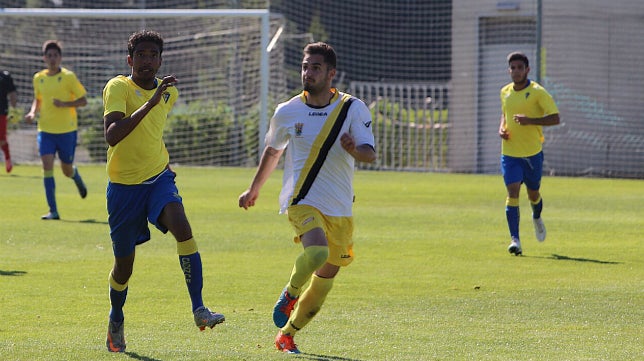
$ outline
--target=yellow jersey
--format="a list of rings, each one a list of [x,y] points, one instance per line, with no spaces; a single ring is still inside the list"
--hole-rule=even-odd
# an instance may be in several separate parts
[[[131,185],[139,184],[163,171],[169,162],[169,155],[163,140],[163,133],[167,117],[178,97],[178,90],[174,87],[169,87],[164,93],[160,101],[127,136],[114,146],[109,146],[107,153],[107,171],[110,182]],[[103,91],[104,115],[114,112],[124,113],[127,118],[152,97],[156,89],[148,90],[141,88],[129,77],[120,75],[108,81]],[[161,84],[161,79],[157,79],[157,84]]]
[[[515,91],[513,87],[513,83],[508,84],[501,89],[500,95],[503,114],[505,118],[505,126],[509,133],[509,139],[502,139],[502,154],[515,157],[528,157],[539,153],[542,149],[542,144],[544,141],[542,126],[532,125],[521,125],[513,120],[514,114],[523,114],[528,117],[535,118],[539,118],[559,112],[557,106],[552,97],[542,86],[533,81],[529,81],[528,85],[523,89],[519,91]]]
[[[36,73],[33,78],[34,97],[40,102],[40,113],[38,121],[38,131],[57,134],[72,132],[77,130],[78,125],[76,107],[55,107],[53,100],[58,99],[62,101],[73,101],[86,95],[86,90],[73,72],[65,68],[62,68],[56,75],[48,75],[46,69]]]

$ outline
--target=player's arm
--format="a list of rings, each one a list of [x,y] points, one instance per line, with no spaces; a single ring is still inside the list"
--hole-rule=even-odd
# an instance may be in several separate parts
[[[69,101],[64,101],[57,99],[53,99],[53,102],[56,107],[82,107],[86,105],[87,105],[87,100],[85,96],[80,97],[76,99],[77,100]]]
[[[355,140],[349,133],[343,133],[340,140],[342,146],[354,159],[358,161],[367,163],[371,163],[375,161],[377,156],[375,150],[371,145],[367,144],[356,145]]]
[[[25,121],[28,123],[32,123],[36,116],[40,110],[40,101],[38,98],[34,98],[29,112],[25,116]]]
[[[17,106],[17,93],[16,91],[12,91],[8,93],[9,104],[14,108]]]
[[[559,113],[547,115],[539,118],[531,118],[521,114],[514,115],[514,120],[518,123],[522,125],[529,125],[548,126],[552,126],[560,123]]]
[[[275,169],[284,150],[282,148],[281,150],[266,146],[263,153],[255,175],[249,188],[239,196],[239,207],[246,209],[255,205],[257,199],[261,188]]]
[[[507,129],[506,124],[505,116],[506,115],[502,114],[500,120],[500,124],[498,133],[501,138],[506,140],[509,139],[509,133]]]
[[[114,111],[104,116],[104,133],[106,141],[110,146],[114,146],[117,144],[133,131],[135,128],[160,100],[163,93],[168,87],[173,86],[176,82],[176,78],[173,76],[166,76],[156,90],[152,97],[128,117],[127,118],[123,112]]]

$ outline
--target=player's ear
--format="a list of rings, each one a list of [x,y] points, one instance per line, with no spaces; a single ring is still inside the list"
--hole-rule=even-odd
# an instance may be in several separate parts
[[[130,67],[134,66],[133,65],[133,61],[131,56],[129,54],[127,57],[127,62]]]
[[[328,72],[329,79],[333,80],[336,74],[336,70],[337,69],[333,68],[328,71]]]

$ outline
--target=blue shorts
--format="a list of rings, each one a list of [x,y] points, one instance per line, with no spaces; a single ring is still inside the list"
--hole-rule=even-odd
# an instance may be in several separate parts
[[[42,132],[38,132],[37,140],[40,154],[40,156],[54,154],[54,155],[58,152],[59,159],[64,163],[71,164],[74,162],[74,157],[77,140],[77,131],[73,131],[71,132],[58,134]]]
[[[182,203],[182,199],[179,195],[174,179],[176,174],[168,168],[158,175],[140,184],[132,185],[127,185],[109,182],[107,186],[107,200],[108,220],[113,250],[115,257],[126,257],[134,251],[136,245],[146,242],[150,239],[150,231],[148,227],[148,221],[163,233],[167,233],[168,229],[157,221],[166,204],[175,202]]]
[[[539,190],[542,176],[543,161],[544,157],[543,152],[540,152],[533,156],[522,158],[513,157],[505,155],[501,155],[501,166],[505,184],[506,186],[510,184],[518,182],[525,183],[527,188],[533,190]]]

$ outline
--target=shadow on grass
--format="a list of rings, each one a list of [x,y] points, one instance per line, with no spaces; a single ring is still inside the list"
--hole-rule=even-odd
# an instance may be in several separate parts
[[[300,353],[298,359],[305,359],[319,361],[360,361],[362,360],[335,356],[321,355],[304,353]]]
[[[124,354],[131,358],[136,360],[147,361],[161,361],[161,360],[145,356],[143,356],[133,352],[124,352]]]
[[[0,270],[0,276],[21,276],[27,273],[26,271],[15,271],[17,270],[8,271]]]
[[[3,175],[5,176],[13,178],[17,178],[32,179],[42,179],[42,175],[30,176],[25,175],[21,175],[17,174],[14,171],[14,173]],[[15,167],[15,164],[14,165]],[[14,169],[15,171],[15,168]]]
[[[577,258],[565,256],[563,255],[553,254],[548,258],[550,259],[567,261],[584,262],[602,264],[619,264],[622,262],[606,261],[583,258]]]
[[[94,219],[76,220],[68,220],[62,219],[61,222],[72,223],[76,223],[95,224],[103,224],[107,225],[109,223],[106,221],[98,221]]]

